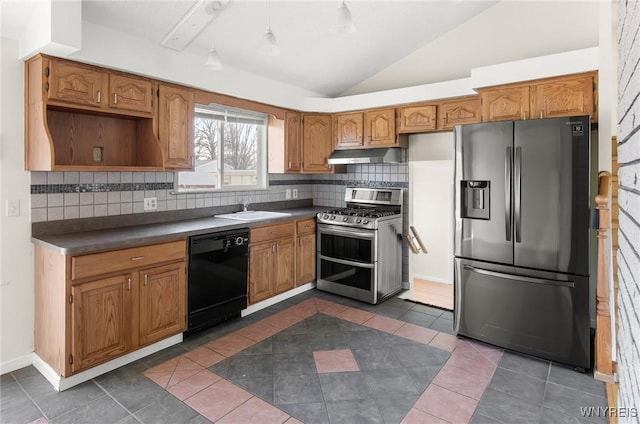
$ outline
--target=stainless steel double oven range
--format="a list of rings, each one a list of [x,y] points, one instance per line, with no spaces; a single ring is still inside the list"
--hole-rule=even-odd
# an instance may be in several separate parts
[[[366,188],[348,187],[345,191],[346,207],[317,213],[317,288],[326,291],[374,304],[379,303],[399,292],[402,288],[402,213],[403,191],[398,188]]]

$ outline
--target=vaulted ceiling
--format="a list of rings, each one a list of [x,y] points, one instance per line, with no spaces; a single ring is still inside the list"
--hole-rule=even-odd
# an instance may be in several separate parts
[[[186,15],[193,13],[180,29],[193,24],[194,38],[178,49],[183,52],[202,56],[203,64],[213,43],[225,67],[220,73],[239,69],[309,90],[321,96],[334,97],[430,83],[468,77],[471,68],[532,57],[598,46],[598,1],[547,1],[383,0],[346,0],[357,30],[344,36],[330,32],[340,0],[259,1],[239,0],[147,0],[143,1],[83,0],[81,20],[160,44]],[[2,0],[2,35],[18,39],[29,14],[29,1]],[[279,56],[266,56],[259,53],[260,42],[269,22],[281,49]]]

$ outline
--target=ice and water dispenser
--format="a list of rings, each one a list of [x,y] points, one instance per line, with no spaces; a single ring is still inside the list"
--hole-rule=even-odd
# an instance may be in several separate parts
[[[490,181],[482,180],[462,180],[460,193],[461,197],[461,217],[464,218],[490,220]]]

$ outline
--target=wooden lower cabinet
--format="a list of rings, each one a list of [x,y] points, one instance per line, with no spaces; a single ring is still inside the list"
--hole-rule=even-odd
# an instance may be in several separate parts
[[[296,286],[305,284],[315,279],[316,275],[316,234],[315,233],[300,235],[297,237],[298,243],[296,249]]]
[[[116,358],[139,348],[179,333],[186,329],[186,240],[78,256],[66,255],[39,245],[35,245],[35,353],[61,376],[66,377]]]
[[[139,344],[144,345],[153,343],[180,332],[186,328],[186,306],[184,293],[186,293],[185,262],[180,262],[174,264],[153,268],[139,272],[139,279],[141,283],[139,293]]]
[[[76,372],[117,357],[131,350],[132,340],[132,300],[131,275],[125,274],[73,286],[71,290],[73,298],[71,317],[72,371]]]
[[[249,249],[249,303],[253,304],[311,281],[315,278],[315,219],[308,219],[252,228],[251,233],[252,244]],[[299,262],[304,260],[304,266]],[[302,234],[297,233],[302,230]]]

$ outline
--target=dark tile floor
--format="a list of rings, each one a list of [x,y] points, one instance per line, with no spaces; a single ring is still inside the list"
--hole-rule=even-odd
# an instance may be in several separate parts
[[[447,423],[469,422],[476,423],[555,423],[606,422],[605,417],[582,418],[580,407],[606,407],[604,385],[588,374],[581,374],[563,366],[473,342],[457,341],[445,333],[452,333],[452,313],[398,299],[392,299],[380,305],[371,305],[312,290],[246,317],[223,324],[186,339],[181,343],[58,394],[32,366],[1,376],[0,423],[207,423],[212,416],[220,423],[278,422],[333,423]],[[286,320],[292,307],[310,299],[327,299],[321,314],[313,311],[293,324],[280,327],[273,317]],[[239,333],[254,341],[246,348],[230,342]],[[358,317],[345,315],[344,307],[356,308]],[[166,381],[162,370],[172,367]],[[220,412],[216,405],[230,406]],[[173,383],[167,379],[184,375]],[[262,413],[258,422],[255,410]]]

